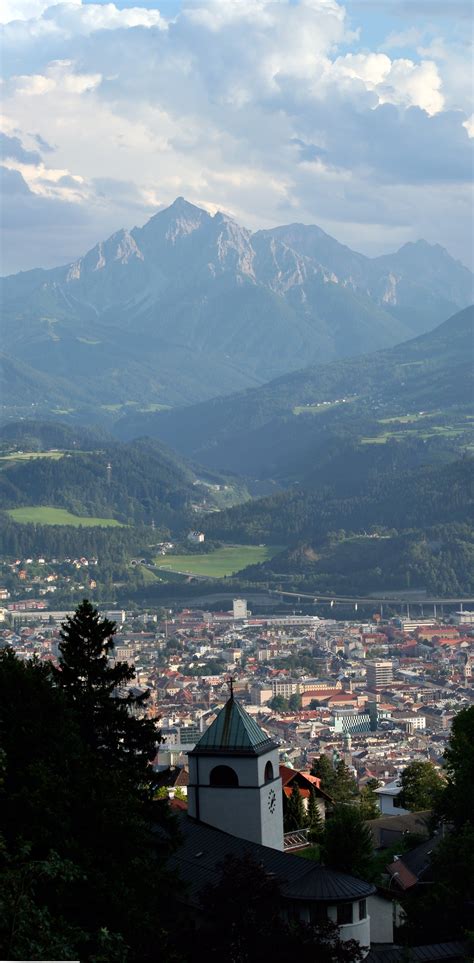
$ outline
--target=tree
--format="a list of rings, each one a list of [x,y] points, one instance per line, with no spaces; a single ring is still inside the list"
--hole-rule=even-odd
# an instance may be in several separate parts
[[[445,782],[431,762],[414,761],[407,766],[401,776],[401,791],[398,798],[401,807],[415,812],[421,810],[434,809],[438,806]]]
[[[430,943],[434,940],[441,942],[465,938],[472,929],[472,909],[474,898],[474,827],[467,821],[462,828],[446,835],[435,849],[432,858],[430,873],[430,885],[416,888],[411,898],[404,903],[405,923],[400,934],[403,941],[411,945],[415,943]]]
[[[381,813],[378,797],[375,792],[379,785],[379,781],[374,778],[368,780],[367,784],[361,789],[359,802],[360,814],[364,820],[370,820],[379,817]]]
[[[469,822],[474,825],[474,816],[472,800],[472,788],[474,784],[474,705],[458,713],[453,720],[451,733],[448,745],[444,755],[447,777],[446,788],[439,801],[438,808],[453,823],[456,828],[460,828]]]
[[[169,958],[169,939],[162,925],[166,892],[166,916],[173,915],[174,885],[164,865],[173,841],[173,826],[162,813],[161,803],[151,803],[140,773],[124,766],[115,749],[95,748],[88,742],[89,726],[83,727],[79,704],[58,681],[49,664],[19,661],[10,651],[0,653],[0,723],[4,753],[4,781],[1,790],[3,843],[0,847],[0,957],[7,959],[37,959],[80,958],[83,963],[139,963],[156,959],[156,940],[163,940],[163,959]],[[162,821],[162,833],[152,832],[155,823]]]
[[[373,853],[373,843],[371,834],[362,817],[358,808],[348,805],[338,805],[329,819],[326,820],[322,845],[322,852],[324,863],[332,868],[364,878],[369,878],[371,874]]]
[[[310,836],[311,840],[317,842],[322,838],[324,831],[324,823],[317,801],[315,790],[311,788],[309,797],[307,815],[307,823],[310,830]]]
[[[217,884],[206,889],[201,901],[210,925],[206,932],[205,956],[209,962],[227,960],[231,963],[259,963],[263,959],[286,959],[294,955],[304,955],[318,960],[318,963],[359,963],[363,955],[359,944],[354,940],[342,942],[336,924],[328,922],[319,926],[311,926],[297,921],[290,923],[286,921],[282,912],[284,905],[280,889],[280,881],[267,874],[264,867],[249,856],[239,857],[226,857],[221,868],[221,877]]]
[[[130,689],[125,689],[135,676],[134,668],[123,662],[109,663],[109,656],[113,651],[113,637],[116,631],[115,623],[100,617],[98,611],[85,599],[77,609],[73,617],[66,620],[61,629],[59,668],[55,673],[56,683],[65,693],[76,710],[83,736],[90,748],[97,751],[106,764],[120,765],[124,773],[129,773],[132,781],[139,780],[144,791],[151,796],[153,789],[153,774],[149,764],[154,757],[159,737],[153,721],[139,716],[149,696],[148,692],[137,695]]]
[[[290,797],[285,797],[284,816],[284,826],[285,832],[301,829],[305,827],[307,820],[305,808],[298,784],[295,780],[292,787]]]
[[[437,815],[447,820],[446,833],[438,846],[434,845],[431,867],[432,885],[421,888],[405,905],[406,922],[401,935],[409,943],[437,940],[441,941],[463,938],[472,930],[472,908],[474,901],[474,820],[472,800],[472,787],[474,779],[474,706],[460,712],[454,719],[450,738],[445,754],[447,782],[436,788],[435,810]]]
[[[289,707],[289,704],[287,699],[280,695],[277,695],[271,700],[270,705],[271,709],[277,712],[281,712],[288,711]]]
[[[346,764],[343,760],[339,760],[335,769],[331,794],[335,802],[348,802],[356,797],[358,793],[357,783]]]
[[[292,711],[300,711],[302,702],[300,693],[293,693],[289,699],[289,709]]]
[[[335,778],[335,775],[333,767],[327,755],[323,754],[314,759],[311,768],[311,774],[320,779],[322,789],[331,796]]]

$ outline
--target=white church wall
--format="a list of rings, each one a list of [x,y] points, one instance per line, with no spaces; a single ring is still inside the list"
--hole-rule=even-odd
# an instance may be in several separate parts
[[[393,903],[375,894],[369,897],[367,901],[371,924],[370,931],[372,943],[382,943],[393,944]]]
[[[366,916],[360,917],[360,905],[367,902],[365,900],[352,902],[352,923],[341,923],[338,919],[338,905],[328,907],[328,918],[338,925],[340,938],[344,941],[355,939],[360,943],[361,947],[369,949],[371,941],[371,921],[367,906]]]
[[[277,849],[283,849],[281,802],[281,784],[278,778],[273,785],[276,798],[280,793],[280,810],[271,815],[267,807],[266,798],[260,798],[262,792],[258,789],[218,788],[210,786],[199,786],[199,808],[197,804],[195,787],[189,787],[188,796],[190,803],[190,815],[194,815],[198,807],[197,816],[201,822],[206,823],[234,836]],[[191,807],[191,797],[194,803]]]

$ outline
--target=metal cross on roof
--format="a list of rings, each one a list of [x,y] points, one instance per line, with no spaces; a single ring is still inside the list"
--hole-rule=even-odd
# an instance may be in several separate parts
[[[227,680],[227,684],[229,688],[230,696],[231,699],[235,698],[234,697],[233,684],[235,680],[231,675]]]

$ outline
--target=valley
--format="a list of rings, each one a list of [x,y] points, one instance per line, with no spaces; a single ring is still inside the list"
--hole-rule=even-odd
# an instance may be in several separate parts
[[[94,591],[98,601],[171,599],[215,592],[216,580],[224,580],[228,591],[290,591],[353,596],[383,592],[454,595],[473,591],[472,512],[473,394],[472,359],[474,308],[461,306],[467,298],[468,272],[438,248],[423,244],[371,262],[313,228],[299,225],[251,235],[229,219],[210,215],[180,200],[132,235],[112,237],[103,247],[100,272],[93,251],[73,267],[4,281],[11,313],[6,336],[17,357],[3,367],[10,384],[0,426],[0,529],[8,551],[20,557],[31,543],[46,557],[98,557]],[[399,304],[382,298],[384,271],[399,271]],[[35,317],[40,282],[49,324]],[[69,380],[66,361],[73,349],[78,376]],[[186,270],[192,297],[175,287]],[[206,542],[197,546],[190,541],[192,531],[201,531]]]

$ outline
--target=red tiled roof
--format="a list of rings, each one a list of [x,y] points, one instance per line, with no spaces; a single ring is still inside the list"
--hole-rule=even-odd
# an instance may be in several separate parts
[[[302,798],[309,798],[310,790],[302,788],[299,788],[299,793]],[[292,787],[286,786],[283,789],[284,794],[288,799],[292,795],[292,791],[293,791]]]
[[[296,774],[296,770],[281,764],[279,767],[280,777],[281,777],[283,786],[286,786]]]
[[[419,883],[417,877],[407,868],[403,862],[399,859],[388,865],[387,869],[391,876],[391,879],[395,881],[404,891]]]

